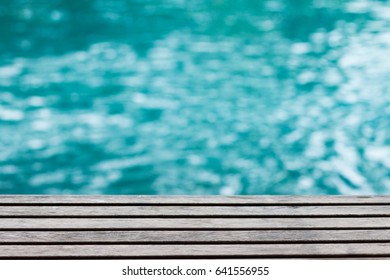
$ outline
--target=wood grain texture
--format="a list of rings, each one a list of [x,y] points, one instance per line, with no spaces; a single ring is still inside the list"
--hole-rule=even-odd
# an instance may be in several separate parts
[[[345,205],[355,204],[364,205],[373,204],[390,205],[390,196],[260,196],[262,195],[254,196],[119,196],[85,196],[81,195],[75,196],[70,196],[66,195],[62,196],[31,195],[27,196],[21,195],[4,195],[0,197],[0,205],[27,204],[40,205],[38,204],[62,205],[73,204],[80,205],[84,204],[88,205],[92,205],[96,204],[101,205],[107,204],[122,205],[138,205],[142,204],[153,205],[162,205],[166,204],[173,205],[248,205],[337,205],[347,204]]]
[[[0,206],[0,217],[79,217],[143,217],[178,217],[182,216],[189,217],[254,217],[258,216],[265,217],[274,217],[281,216],[286,217],[291,216],[322,217],[320,216],[346,217],[350,216],[371,217],[390,217],[390,206],[385,205],[364,206],[360,205],[358,206],[239,206],[241,207],[233,206]]]
[[[269,257],[292,258],[302,257],[347,258],[390,258],[390,196],[364,196],[358,197],[344,196],[205,196],[41,196],[0,196],[0,258],[181,258],[209,257],[214,258],[265,258]]]
[[[189,243],[265,243],[298,242],[304,243],[312,242],[390,242],[390,230],[267,230],[215,231],[211,230],[207,231],[165,231],[157,230],[155,231],[0,231],[0,244],[17,243],[124,243]]]
[[[183,257],[187,256],[194,257],[217,257],[221,256],[228,257],[300,257],[313,256],[317,257],[326,256],[372,257],[379,256],[383,256],[390,257],[390,243],[372,243],[368,244],[277,244],[223,245],[0,245],[0,257],[32,257],[36,258],[59,257],[98,257],[107,258],[124,257],[128,258],[145,257]]]
[[[148,229],[152,230],[157,229],[256,229],[311,229],[322,228],[326,229],[341,228],[369,228],[390,229],[390,218],[249,218],[245,219],[233,218],[229,219],[219,218],[178,218],[174,219],[168,218],[136,218],[132,219],[122,218],[111,219],[107,218],[62,218],[57,219],[53,218],[43,218],[39,219],[23,218],[12,219],[3,217],[0,221],[0,229],[44,229],[48,230],[53,229],[62,229],[66,230],[77,229]]]

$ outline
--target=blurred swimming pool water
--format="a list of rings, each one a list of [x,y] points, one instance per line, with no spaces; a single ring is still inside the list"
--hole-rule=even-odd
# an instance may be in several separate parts
[[[207,0],[193,1],[171,0],[95,0],[91,1],[59,0],[43,3],[37,0],[0,0],[0,193],[73,194],[390,194],[390,1],[267,0]]]

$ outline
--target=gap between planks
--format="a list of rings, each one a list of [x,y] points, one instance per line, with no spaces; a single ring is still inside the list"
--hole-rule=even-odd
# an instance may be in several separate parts
[[[0,198],[0,205],[68,205],[79,206],[126,205],[148,205],[152,206],[159,205],[185,205],[189,206],[202,205],[227,205],[235,206],[242,205],[252,206],[271,205],[364,205],[390,205],[390,196],[310,196],[265,196],[261,195],[247,196],[126,196],[122,195],[114,196],[106,196],[64,195],[60,196],[40,195],[2,195]]]

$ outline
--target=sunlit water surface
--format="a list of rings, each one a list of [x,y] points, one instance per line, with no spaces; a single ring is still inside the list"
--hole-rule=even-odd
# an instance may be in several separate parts
[[[0,193],[79,194],[390,194],[390,1],[228,0],[127,0],[63,0],[49,1],[27,0],[0,0]]]

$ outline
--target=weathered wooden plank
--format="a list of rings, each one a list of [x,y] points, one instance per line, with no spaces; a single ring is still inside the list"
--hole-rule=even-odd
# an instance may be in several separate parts
[[[115,219],[103,218],[62,218],[58,219],[48,218],[4,218],[0,219],[0,229],[73,229],[148,229],[152,230],[157,229],[275,229],[326,228],[330,229],[337,228],[373,228],[390,229],[390,218],[386,217],[384,218],[234,218],[230,219],[222,218],[157,218],[153,219],[143,218],[119,218]]]
[[[36,205],[43,204],[55,204],[60,205],[73,204],[77,205],[88,204],[100,204],[129,205],[133,204],[140,205],[144,204],[151,205],[163,205],[161,204],[178,205],[186,204],[195,205],[230,205],[228,204],[237,205],[243,204],[260,205],[340,205],[344,204],[348,205],[353,204],[377,204],[390,205],[390,196],[261,196],[263,195],[255,196],[119,196],[84,196],[80,195],[76,196],[56,196],[34,195],[29,196],[17,195],[4,195],[0,197],[0,205],[18,204],[31,204]]]
[[[91,217],[97,216],[102,217],[106,216],[111,217],[146,217],[150,216],[157,217],[168,217],[193,216],[197,217],[202,216],[227,217],[243,217],[260,216],[264,217],[283,216],[332,216],[336,217],[347,216],[382,216],[390,216],[390,206],[377,205],[373,206],[362,206],[357,206],[0,206],[0,217],[37,217],[41,216],[46,217],[76,217],[78,216]]]
[[[155,231],[52,231],[0,231],[0,244],[13,243],[85,243],[190,243],[263,243],[298,242],[390,242],[390,230],[285,230],[237,231],[164,231],[159,230]]]
[[[217,196],[75,196],[0,196],[0,258],[87,258],[188,257],[382,257],[390,257],[390,196],[351,197],[347,196],[236,196],[229,197]]]
[[[58,257],[62,258],[67,257],[98,257],[107,258],[124,257],[128,258],[137,257],[192,257],[196,256],[201,257],[300,257],[314,256],[317,257],[326,256],[368,257],[383,256],[390,257],[390,243],[372,243],[368,244],[360,243],[346,243],[344,244],[271,244],[229,245],[0,245],[0,257],[20,257],[24,258],[29,257],[39,258]]]

